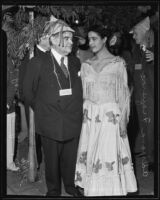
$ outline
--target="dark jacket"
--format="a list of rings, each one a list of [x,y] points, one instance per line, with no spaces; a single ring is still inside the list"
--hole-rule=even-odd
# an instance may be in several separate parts
[[[21,101],[24,101],[23,90],[23,83],[27,68],[28,63],[30,60],[29,55],[29,51],[27,51],[25,55],[23,60],[21,61],[21,65],[19,67],[19,96]],[[37,46],[35,46],[34,51],[34,57],[38,56],[42,56],[46,53],[42,51],[37,48]]]
[[[33,109],[35,114],[35,128],[38,133],[47,137],[60,141],[64,141],[79,136],[81,130],[82,116],[82,106],[83,102],[82,97],[82,85],[80,77],[78,77],[78,71],[77,64],[80,68],[80,62],[77,58],[72,56],[68,56],[68,66],[71,78],[72,90],[72,95],[66,96],[59,96],[59,86],[55,75],[52,61],[50,51],[44,56],[38,56],[32,59],[27,66],[27,70],[23,86],[24,95],[25,99]],[[54,58],[56,70],[61,84],[63,89],[69,88],[69,84],[55,59]]]
[[[133,55],[133,61],[134,77],[134,81],[135,93],[138,98],[139,98],[139,94],[141,97],[142,92],[143,82],[142,77],[143,79],[142,74],[146,75],[145,76],[145,91],[147,92],[148,96],[149,97],[154,98],[154,61],[150,62],[148,62],[146,61],[145,52],[144,52],[141,50],[140,49],[138,45],[137,45],[134,50]],[[137,64],[140,64],[141,64],[141,69],[138,69],[139,68]],[[154,48],[150,49],[147,49],[154,52]],[[136,65],[137,65],[137,69],[136,69]]]
[[[146,154],[148,163],[149,162],[153,162],[154,160],[154,71],[155,65],[153,61],[149,62],[146,61],[146,59],[145,52],[141,51],[140,48],[136,48],[133,54],[134,58],[133,57],[134,69],[134,96],[136,108],[136,110],[134,117],[135,120],[137,116],[138,118],[138,126],[139,130],[138,135],[139,139],[141,138],[142,141],[141,146],[141,151]],[[143,133],[143,139],[141,136],[141,133]],[[152,49],[148,49],[152,51],[154,50]],[[138,115],[136,115],[136,112],[137,112]]]
[[[18,75],[17,70],[16,70],[11,58],[12,57],[7,56],[7,103],[9,107],[7,110],[7,113],[10,113],[15,112],[15,102],[16,88],[16,84],[18,80]]]

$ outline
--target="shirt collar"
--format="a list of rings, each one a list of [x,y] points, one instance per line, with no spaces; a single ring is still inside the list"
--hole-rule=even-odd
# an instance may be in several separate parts
[[[60,65],[61,61],[61,58],[64,57],[64,63],[68,69],[68,61],[67,56],[63,56],[57,52],[57,51],[52,48],[51,51],[59,65]]]
[[[37,48],[43,52],[45,53],[47,51],[39,45],[37,43]]]

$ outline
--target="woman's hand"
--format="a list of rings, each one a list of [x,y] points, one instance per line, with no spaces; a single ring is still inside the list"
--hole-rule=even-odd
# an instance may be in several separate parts
[[[124,118],[120,121],[120,136],[123,138],[125,138],[127,134],[127,118],[125,114]]]
[[[124,138],[127,136],[127,130],[125,126],[120,124],[120,135],[123,139]]]

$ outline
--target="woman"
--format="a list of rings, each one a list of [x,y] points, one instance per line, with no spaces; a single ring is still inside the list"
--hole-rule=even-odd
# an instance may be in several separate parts
[[[95,25],[89,29],[88,35],[90,47],[95,56],[82,64],[81,71],[81,75],[83,86],[84,105],[83,106],[84,117],[83,122],[79,144],[76,167],[75,178],[75,185],[84,189],[84,196],[102,196],[125,195],[129,192],[137,192],[137,185],[134,173],[126,129],[129,115],[130,99],[130,94],[127,83],[127,75],[124,62],[121,57],[111,55],[106,47],[107,35],[107,30],[100,26]]]

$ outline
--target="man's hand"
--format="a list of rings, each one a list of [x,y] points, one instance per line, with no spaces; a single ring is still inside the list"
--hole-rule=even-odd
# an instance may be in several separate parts
[[[152,51],[146,50],[145,54],[146,52],[146,60],[147,62],[154,61],[154,53]]]

